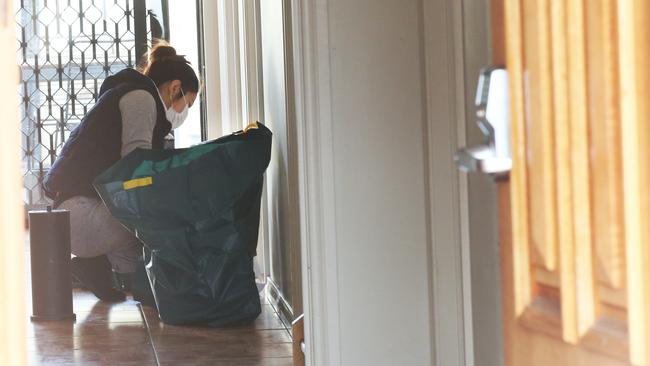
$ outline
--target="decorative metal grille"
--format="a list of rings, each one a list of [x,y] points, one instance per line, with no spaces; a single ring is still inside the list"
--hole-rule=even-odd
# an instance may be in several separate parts
[[[18,62],[21,72],[21,83],[20,90],[22,119],[21,124],[23,153],[24,199],[28,207],[41,206],[49,203],[41,188],[42,179],[56,158],[63,144],[88,110],[93,106],[103,80],[121,69],[134,66],[136,62],[136,13],[133,9],[139,0],[15,0],[18,46]]]

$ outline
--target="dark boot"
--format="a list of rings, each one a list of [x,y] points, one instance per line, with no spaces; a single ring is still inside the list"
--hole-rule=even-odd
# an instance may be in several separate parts
[[[132,292],[133,273],[118,273],[113,271],[112,275],[113,279],[114,288],[125,293]]]
[[[113,277],[110,263],[105,255],[96,257],[86,258],[76,257],[72,259],[71,268],[73,279],[81,283],[85,288],[89,290],[102,301],[115,302],[124,301],[126,297],[124,293],[116,290],[113,286]]]

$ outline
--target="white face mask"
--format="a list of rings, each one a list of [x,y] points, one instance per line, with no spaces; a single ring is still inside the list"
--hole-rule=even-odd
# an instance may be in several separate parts
[[[182,95],[185,102],[185,106],[182,112],[177,112],[173,107],[173,97],[172,102],[170,106],[166,111],[166,117],[172,125],[172,129],[175,129],[181,126],[184,122],[188,115],[188,104],[182,89],[181,90]]]

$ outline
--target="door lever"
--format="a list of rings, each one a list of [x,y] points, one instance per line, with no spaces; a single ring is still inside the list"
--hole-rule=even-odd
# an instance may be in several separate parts
[[[483,142],[479,145],[460,149],[455,156],[456,163],[461,171],[470,172],[480,172],[496,177],[507,175],[511,169],[512,165],[510,142],[510,127],[508,81],[507,71],[501,67],[489,67],[482,70],[479,79],[475,104],[476,108],[476,122],[485,137]]]

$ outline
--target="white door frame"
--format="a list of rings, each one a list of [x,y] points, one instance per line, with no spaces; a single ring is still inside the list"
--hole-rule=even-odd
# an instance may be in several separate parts
[[[295,85],[295,110],[297,126],[302,264],[303,272],[303,303],[305,318],[306,365],[340,365],[340,338],[336,240],[334,190],[332,128],[329,68],[328,1],[304,0],[291,0],[293,43],[286,46],[293,47],[293,66]]]
[[[474,365],[473,350],[469,241],[467,235],[467,181],[459,172],[454,161],[454,156],[459,147],[465,145],[465,93],[463,23],[463,5],[468,1],[423,0],[424,55],[426,75],[428,149],[429,197],[430,220],[432,240],[430,257],[432,274],[433,298],[433,332],[436,365]]]
[[[466,184],[459,177],[453,162],[453,155],[459,145],[464,143],[465,116],[464,112],[465,96],[463,73],[462,1],[422,0],[423,13],[422,18],[423,55],[427,78],[424,85],[427,96],[427,131],[429,187],[430,245],[430,282],[433,306],[432,311],[434,322],[431,326],[432,341],[437,365],[473,364],[471,325],[471,291],[469,287],[468,240],[462,238],[462,219],[466,217]],[[296,116],[298,133],[300,190],[301,236],[303,263],[303,284],[307,365],[340,365],[339,290],[337,272],[336,216],[332,134],[328,0],[292,0],[292,10]],[[439,69],[430,68],[432,57],[447,66]]]
[[[219,39],[218,15],[219,9],[217,1],[201,1],[203,18],[204,56],[204,64],[201,71],[204,85],[203,90],[206,102],[206,115],[211,117],[206,122],[206,134],[208,139],[214,139],[222,136],[223,132],[222,124],[221,79],[220,54]]]

